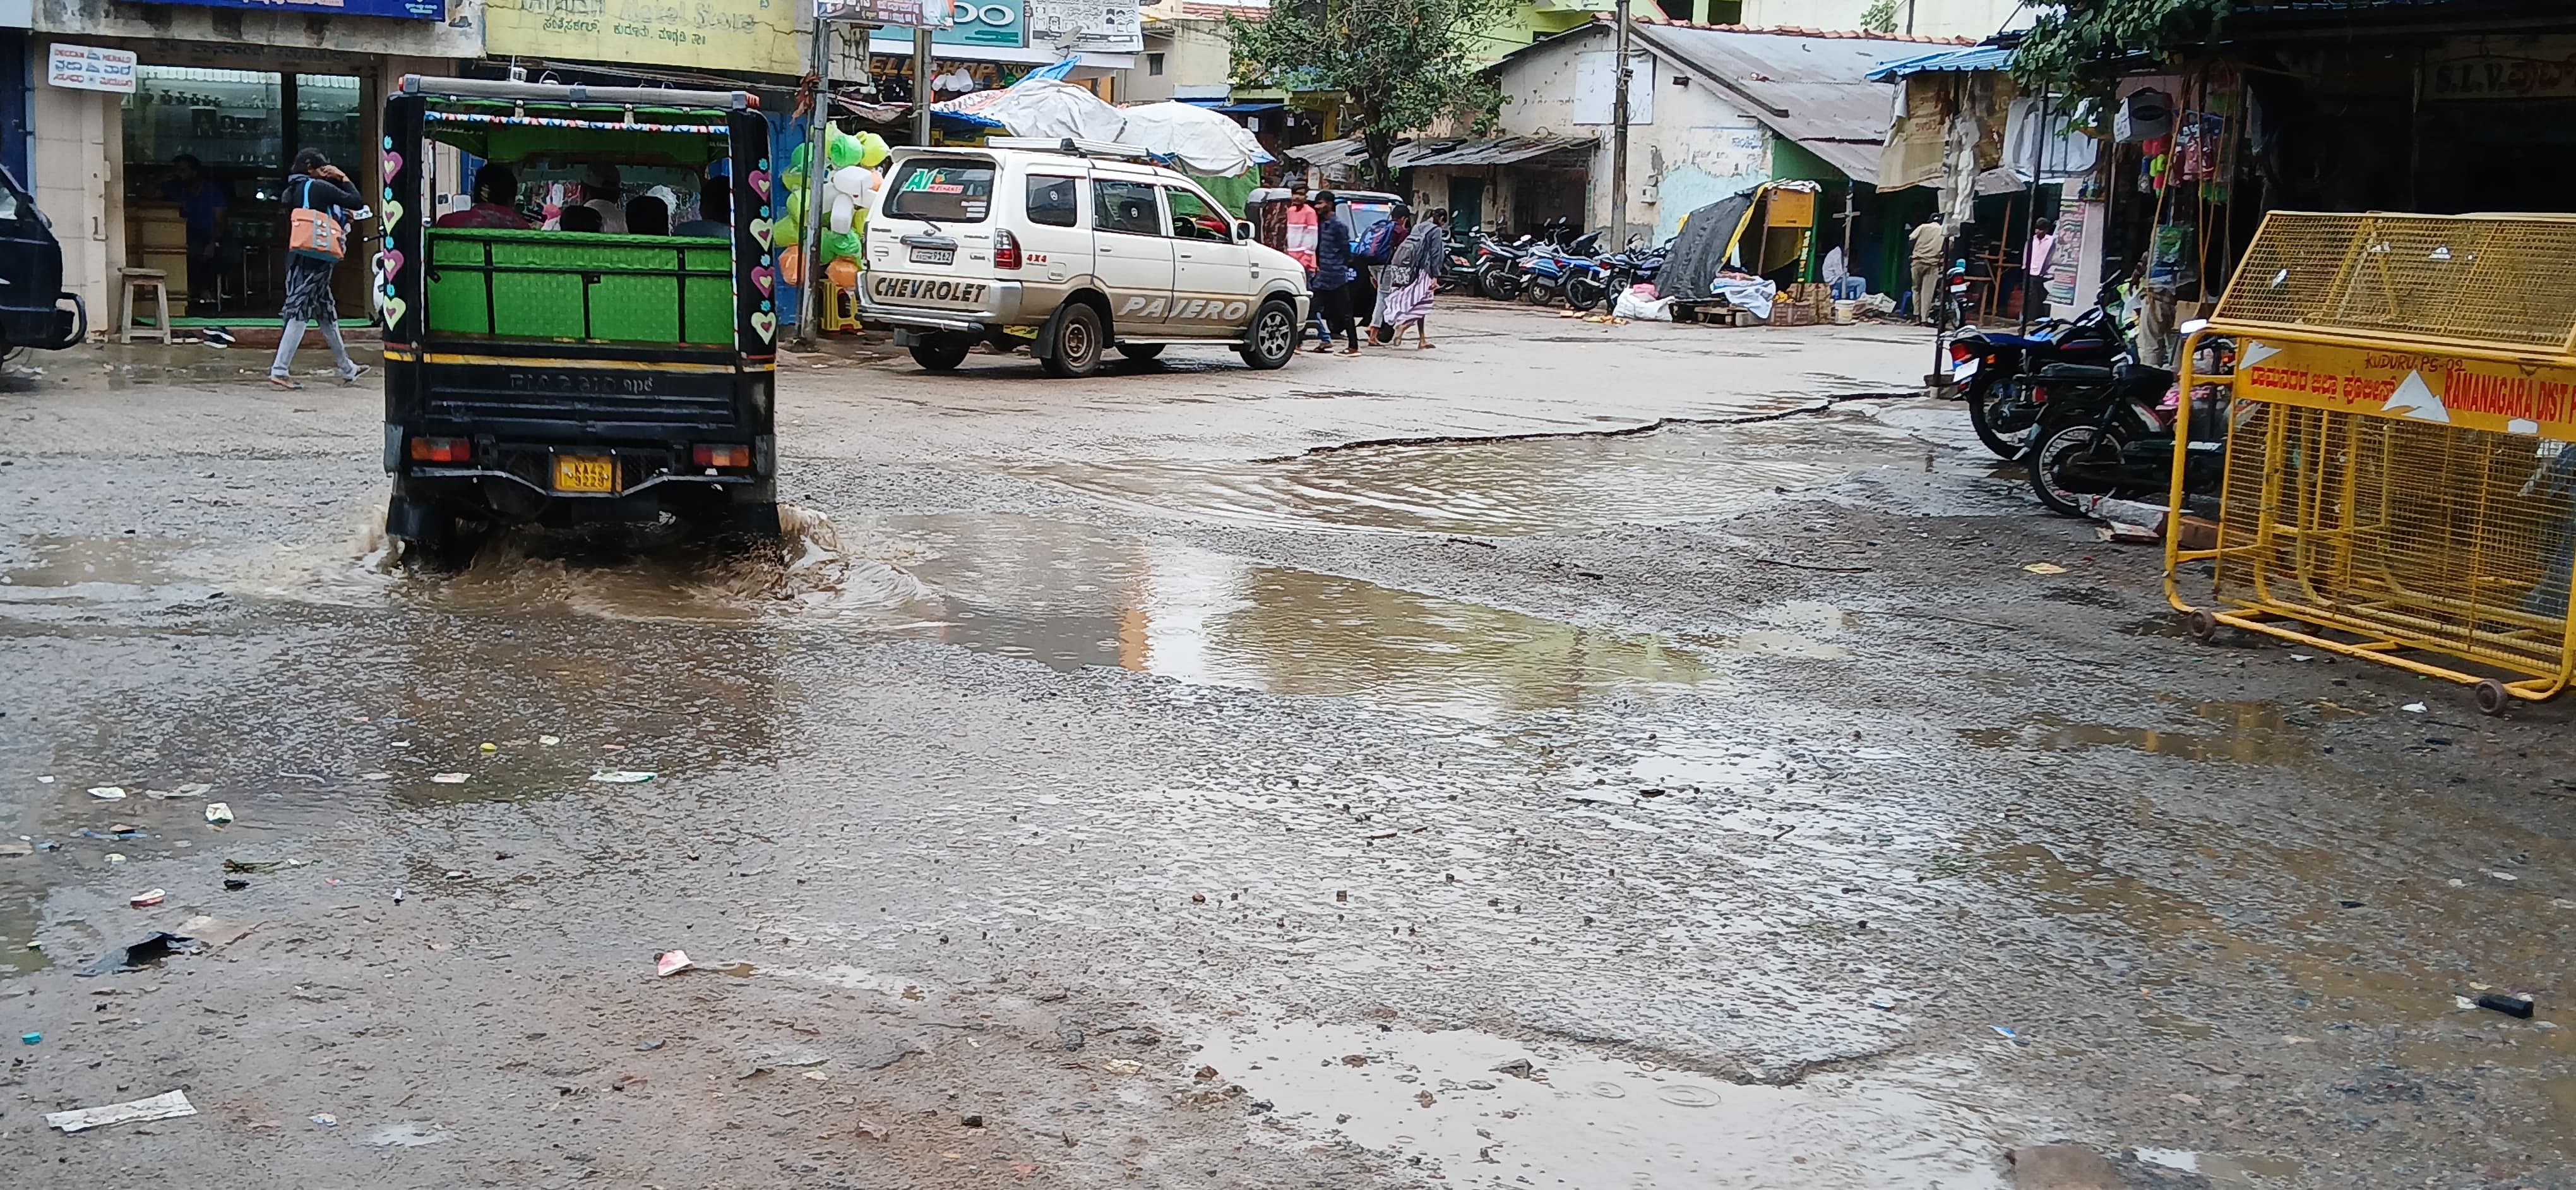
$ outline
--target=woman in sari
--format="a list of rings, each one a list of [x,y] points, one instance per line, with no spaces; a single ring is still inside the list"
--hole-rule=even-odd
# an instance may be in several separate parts
[[[1408,323],[1416,330],[1417,350],[1436,347],[1427,337],[1427,316],[1433,302],[1435,286],[1448,254],[1446,233],[1449,211],[1437,207],[1428,211],[1395,252],[1384,272],[1377,323],[1390,329],[1384,342],[1393,344]]]

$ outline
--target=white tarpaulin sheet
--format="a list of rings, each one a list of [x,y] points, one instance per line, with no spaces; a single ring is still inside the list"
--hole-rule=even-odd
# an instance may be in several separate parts
[[[936,104],[933,110],[978,116],[998,121],[1016,136],[1055,138],[1070,137],[1114,142],[1123,140],[1127,121],[1123,112],[1080,86],[1033,76],[1005,89],[979,92]]]
[[[1263,151],[1256,137],[1232,119],[1207,108],[1180,102],[1160,102],[1122,108],[1127,123],[1121,141],[1160,156],[1176,158],[1197,173],[1210,176],[1235,176],[1250,168]]]

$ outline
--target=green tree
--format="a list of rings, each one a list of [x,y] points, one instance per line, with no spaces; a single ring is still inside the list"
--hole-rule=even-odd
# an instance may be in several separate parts
[[[1399,137],[1449,116],[1478,136],[1490,131],[1503,97],[1476,54],[1488,29],[1511,15],[1517,0],[1281,0],[1263,17],[1227,16],[1236,79],[1245,85],[1340,93],[1345,134],[1356,131],[1365,145],[1375,185],[1391,189],[1396,179],[1387,161]]]
[[[1898,15],[1898,0],[1874,0],[1864,11],[1861,17],[1861,27],[1863,31],[1883,34],[1896,32]]]
[[[2206,41],[2214,35],[2230,9],[2233,0],[2058,0],[2040,7],[2033,24],[2012,56],[2013,75],[2027,87],[2044,88],[2063,95],[2097,99],[2096,111],[2106,111],[2115,82],[2142,58],[2158,64],[2181,48]]]

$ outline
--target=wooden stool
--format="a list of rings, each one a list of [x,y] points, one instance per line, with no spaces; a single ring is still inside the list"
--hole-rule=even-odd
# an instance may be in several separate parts
[[[157,269],[125,268],[120,270],[124,289],[120,342],[130,345],[136,337],[135,318],[138,292],[148,287],[153,293],[156,304],[156,317],[154,329],[141,332],[145,337],[156,337],[166,345],[172,342],[172,329],[166,285],[166,271]]]

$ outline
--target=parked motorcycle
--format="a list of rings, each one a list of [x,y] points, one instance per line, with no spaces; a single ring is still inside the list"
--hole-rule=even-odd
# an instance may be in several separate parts
[[[1524,282],[1517,264],[1531,251],[1533,237],[1526,235],[1509,244],[1490,237],[1479,240],[1477,247],[1477,290],[1489,300],[1508,302],[1519,298]]]
[[[2044,365],[2033,374],[2033,383],[2051,390],[2026,459],[2031,488],[2045,506],[2063,515],[2080,516],[2086,497],[2103,496],[2163,502],[2171,497],[2175,453],[2174,416],[2181,400],[2201,400],[2199,394],[2174,393],[2175,373],[2122,360],[2104,367],[2063,363]],[[2195,405],[2183,474],[2186,510],[2201,511],[2216,496],[2223,481],[2226,439],[2233,420],[2226,388],[2214,385],[2209,409]],[[2203,340],[2206,367],[2194,370],[2223,375],[2233,367],[2234,344],[2224,339]],[[2168,392],[2177,400],[2176,411],[2163,407]]]
[[[2040,418],[2045,390],[2032,382],[2038,370],[2060,363],[2106,367],[2129,351],[2129,344],[2119,320],[2116,290],[2105,288],[2102,303],[2070,320],[2043,319],[2025,335],[1967,327],[1950,341],[1951,377],[1968,403],[1971,423],[1981,441],[2001,458],[2018,458],[2029,444],[2030,431]]]
[[[1670,241],[1652,250],[1637,246],[1601,259],[1598,293],[1591,292],[1591,282],[1587,279],[1581,287],[1570,282],[1567,289],[1568,305],[1579,311],[1587,311],[1597,306],[1614,307],[1617,296],[1640,283],[1652,283],[1659,275],[1670,249]]]

